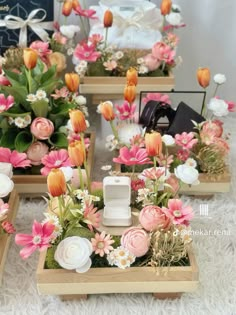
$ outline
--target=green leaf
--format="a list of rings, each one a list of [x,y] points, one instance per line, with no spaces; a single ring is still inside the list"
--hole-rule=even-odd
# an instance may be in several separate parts
[[[47,94],[47,95],[51,94],[54,89],[55,91],[55,89],[58,85],[61,82],[58,80],[53,80],[49,81],[42,83],[42,86],[41,84],[40,89],[44,90]]]
[[[25,117],[27,115],[31,115],[31,112],[19,113],[7,112],[3,112],[5,113],[1,113],[0,115],[6,117],[10,117],[14,118],[19,117]]]
[[[70,109],[74,109],[77,105],[69,102],[64,102],[66,103],[62,103],[58,104],[58,106],[53,108],[52,113],[51,111],[50,116],[54,119],[59,116],[63,116],[68,115],[68,113]]]
[[[53,146],[57,148],[67,148],[68,144],[68,142],[67,138],[65,134],[58,132],[56,132],[50,137],[49,142],[52,146]]]
[[[15,147],[18,152],[25,152],[29,147],[32,143],[33,142],[33,138],[31,134],[29,132],[25,131],[21,131],[16,137],[15,142]]]
[[[5,74],[6,76],[13,86],[17,85],[17,86],[21,85],[26,86],[27,84],[27,79],[25,75],[21,73],[19,74],[15,72],[10,71],[5,69]]]
[[[45,100],[38,100],[38,101],[31,103],[31,107],[36,117],[47,117],[49,105],[47,101]]]
[[[26,87],[22,86],[19,84],[18,84],[14,86],[4,86],[3,85],[2,90],[6,92],[14,97],[16,103],[21,104],[23,104],[27,109],[27,106],[29,106],[28,102],[26,100],[28,93]]]
[[[55,79],[56,73],[56,65],[55,65],[51,67],[42,75],[41,80],[41,84],[47,84],[47,81],[52,81],[50,80]]]
[[[66,232],[65,237],[66,239],[66,237],[75,236],[79,236],[85,238],[90,239],[94,237],[94,233],[89,230],[89,229],[82,227],[78,228],[73,228]]]
[[[3,147],[8,148],[12,150],[16,148],[15,147],[14,142],[17,135],[17,130],[15,129],[9,129],[8,131],[3,134],[1,139],[0,144]]]

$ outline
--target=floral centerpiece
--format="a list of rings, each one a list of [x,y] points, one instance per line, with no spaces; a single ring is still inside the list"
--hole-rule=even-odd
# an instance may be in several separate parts
[[[25,168],[31,173],[39,173],[39,167],[43,175],[48,174],[48,168],[53,167],[69,166],[67,149],[68,143],[79,136],[73,130],[69,123],[69,113],[74,116],[74,110],[81,109],[82,120],[87,115],[86,100],[83,96],[78,94],[79,78],[77,74],[68,72],[65,76],[65,83],[57,77],[57,69],[55,65],[48,68],[42,56],[43,51],[30,48],[23,49],[23,59],[24,65],[18,70],[11,70],[5,69],[5,79],[9,82],[0,87],[1,91],[0,98],[0,147],[0,161],[12,163],[15,170]]]
[[[81,189],[74,189],[70,183],[70,179],[65,177],[63,172],[59,169],[52,169],[48,175],[47,180],[49,194],[47,211],[45,215],[45,219],[41,222],[34,221],[31,235],[23,234],[17,234],[15,240],[17,244],[24,247],[19,253],[23,259],[27,258],[36,250],[47,250],[45,266],[49,269],[63,268],[81,273],[87,272],[92,267],[118,267],[122,269],[134,266],[151,266],[155,267],[189,265],[187,246],[192,240],[181,231],[189,231],[189,222],[193,217],[193,209],[188,205],[184,205],[182,201],[178,199],[176,186],[167,182],[167,175],[164,168],[154,166],[150,170],[142,174],[143,178],[138,184],[137,181],[132,182],[132,207],[136,207],[140,212],[136,214],[139,219],[137,224],[123,231],[122,235],[109,235],[101,227],[101,214],[99,210],[103,208],[103,193],[101,189],[95,187],[87,181],[87,185],[81,178]],[[78,166],[78,172],[80,173],[81,162],[84,158],[84,143],[75,141],[68,150],[71,161]],[[151,162],[148,157],[144,158],[139,154],[140,158],[147,163]],[[80,126],[77,121],[74,126]]]
[[[124,49],[120,50],[108,43],[107,38],[108,33],[113,24],[113,18],[112,9],[105,11],[103,20],[104,30],[104,35],[93,32],[87,39],[89,40],[78,43],[74,50],[73,57],[73,61],[75,64],[75,70],[81,77],[86,76],[114,76],[116,77],[125,76],[127,70],[131,67],[135,67],[137,70],[140,76],[167,76],[172,68],[176,66],[179,62],[179,58],[176,58],[176,50],[179,39],[172,31],[174,29],[185,26],[182,21],[182,18],[180,14],[180,7],[169,1],[162,1],[161,6],[162,21],[160,29],[162,33],[162,37],[160,41],[153,43],[153,46],[151,50]]]

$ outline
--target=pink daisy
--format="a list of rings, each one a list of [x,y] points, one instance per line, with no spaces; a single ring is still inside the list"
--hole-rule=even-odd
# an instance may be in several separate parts
[[[86,222],[84,223],[87,223],[88,227],[92,232],[93,230],[93,228],[97,228],[99,227],[100,219],[100,214],[101,213],[97,212],[97,208],[95,208],[93,204],[89,205],[90,204],[85,204],[84,215],[85,220],[86,218]]]
[[[182,148],[187,150],[192,149],[192,148],[198,141],[198,139],[194,139],[194,134],[193,132],[189,132],[189,133],[184,132],[181,134],[176,134],[175,136],[175,140],[176,144],[182,147]]]
[[[113,162],[121,164],[130,165],[137,165],[148,164],[152,163],[148,156],[146,149],[142,148],[139,148],[139,147],[135,145],[130,148],[130,149],[127,147],[122,147],[119,152],[119,157],[117,158],[113,158]]]
[[[131,106],[128,101],[123,101],[125,102],[121,105],[120,106],[116,104],[115,106],[118,112],[118,117],[120,120],[124,120],[131,119],[135,116],[134,115],[136,109],[136,105],[133,103]]]
[[[194,216],[193,210],[191,206],[183,206],[183,204],[181,200],[179,199],[169,199],[168,204],[168,208],[163,207],[162,210],[166,215],[168,217],[172,220],[173,224],[182,224],[187,225],[189,224],[189,220],[191,220]]]
[[[106,254],[110,254],[108,253],[114,248],[110,245],[114,243],[114,240],[112,240],[110,235],[105,235],[105,231],[104,230],[101,234],[97,233],[95,234],[95,238],[92,238],[91,241],[93,248],[93,249],[95,252],[95,254],[99,254],[101,258],[102,257]]]
[[[72,166],[71,164],[67,150],[63,149],[61,149],[59,150],[51,151],[49,154],[44,156],[41,161],[42,161],[42,164],[45,165],[41,170],[41,174],[45,176],[47,176],[51,170],[51,169],[55,168],[59,168],[65,166]]]
[[[24,168],[30,166],[31,166],[31,162],[27,157],[26,153],[20,153],[16,151],[17,150],[12,151],[8,148],[0,147],[0,162],[4,162],[12,164],[13,167],[16,168]]]

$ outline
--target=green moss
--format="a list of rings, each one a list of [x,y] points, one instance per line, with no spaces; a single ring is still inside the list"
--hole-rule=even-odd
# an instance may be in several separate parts
[[[77,236],[89,239],[89,240],[94,237],[94,233],[89,230],[89,229],[82,227],[77,227],[73,228],[66,232],[65,236],[64,238],[73,236]]]
[[[96,202],[94,202],[94,206],[98,208],[99,209],[103,209],[104,207],[103,191],[102,189],[97,189],[93,191],[92,190],[92,194],[95,196],[99,197],[100,199],[100,201]]]
[[[50,247],[47,251],[47,253],[45,263],[45,268],[48,269],[62,269],[60,265],[54,260],[54,255],[56,250],[56,246],[54,246]]]

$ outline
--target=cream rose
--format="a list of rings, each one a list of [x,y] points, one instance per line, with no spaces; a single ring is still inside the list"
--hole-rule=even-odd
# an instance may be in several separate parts
[[[228,105],[224,100],[216,98],[212,98],[207,106],[209,110],[212,110],[214,115],[220,117],[225,116],[227,115],[229,111],[228,110]]]
[[[38,117],[34,119],[31,125],[31,132],[37,139],[41,140],[45,140],[49,138],[52,134],[54,131],[54,127],[53,123],[49,120],[45,118],[41,117]]]
[[[162,140],[166,146],[171,146],[175,144],[175,139],[170,135],[163,135],[162,138]]]
[[[5,197],[12,191],[14,187],[14,183],[13,182],[8,176],[4,174],[0,174],[0,198],[4,198]]]
[[[54,259],[58,262],[61,267],[65,269],[71,270],[75,269],[79,273],[83,273],[88,271],[91,266],[92,262],[90,256],[93,250],[91,242],[84,238],[76,236],[72,236],[64,239],[58,245],[54,255]]]
[[[48,146],[44,143],[39,141],[35,141],[37,142],[32,143],[28,149],[26,153],[28,158],[31,162],[32,165],[40,165],[41,163],[41,159],[47,154],[49,150]]]
[[[215,83],[219,85],[220,85],[226,82],[226,76],[223,74],[216,74],[213,78]]]
[[[66,59],[64,55],[62,53],[58,52],[54,52],[51,54],[47,56],[48,60],[49,66],[57,65],[56,66],[57,73],[59,73],[63,71],[66,67]]]
[[[176,177],[180,179],[183,183],[191,185],[198,185],[199,183],[199,179],[198,181],[199,174],[198,170],[191,166],[184,164],[183,165],[179,165],[175,170],[174,169]]]
[[[139,221],[143,228],[148,231],[152,231],[158,229],[166,229],[168,228],[170,224],[170,220],[164,213],[160,207],[154,205],[150,205],[145,207],[141,210],[139,217]]]
[[[121,245],[130,251],[134,256],[139,257],[144,256],[147,252],[149,249],[149,237],[147,233],[141,228],[135,227],[131,227],[123,232],[121,239]]]

